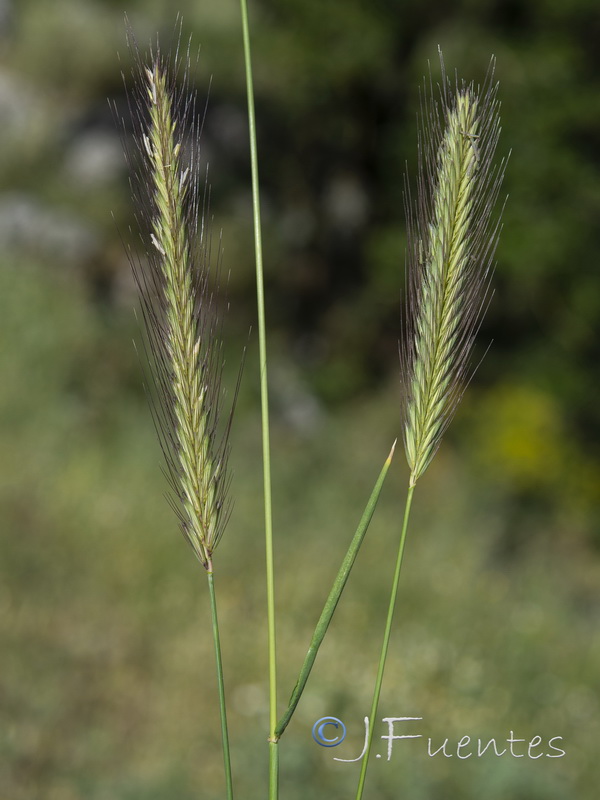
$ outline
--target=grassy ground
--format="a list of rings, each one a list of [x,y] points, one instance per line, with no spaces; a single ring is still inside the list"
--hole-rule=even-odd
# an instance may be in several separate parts
[[[9,800],[182,800],[224,796],[206,583],[164,500],[158,452],[130,341],[135,329],[129,308],[107,319],[92,310],[78,279],[29,264],[5,264],[0,271],[0,647],[3,655],[0,676],[0,797]],[[372,761],[366,794],[372,798],[530,800],[595,799],[598,774],[600,647],[597,636],[600,564],[564,523],[520,546],[517,557],[499,557],[508,517],[493,493],[473,495],[477,479],[464,456],[478,441],[448,441],[418,487],[380,716],[422,716],[395,733],[422,733],[424,738],[394,742],[393,758]],[[286,699],[322,603],[378,471],[400,426],[396,385],[321,420],[311,435],[299,435],[276,418],[273,445],[281,702]],[[372,526],[308,688],[282,744],[282,798],[349,798],[357,779],[359,765],[335,762],[332,757],[353,758],[360,752],[378,652],[407,475],[400,451]],[[245,800],[265,797],[267,702],[259,436],[253,365],[249,363],[233,438],[235,511],[216,560],[236,787]],[[517,755],[457,758],[457,742],[466,735],[505,744],[510,732],[527,742],[539,734],[538,759],[528,758],[526,743],[513,745]],[[314,720],[331,715],[345,720],[348,740],[336,750],[318,747],[310,736]],[[566,756],[552,759],[549,740],[558,735]],[[427,737],[435,750],[448,738],[447,757],[427,755]],[[388,730],[379,720],[377,736]]]

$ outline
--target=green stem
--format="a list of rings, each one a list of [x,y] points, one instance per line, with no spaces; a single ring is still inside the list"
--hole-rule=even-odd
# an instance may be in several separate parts
[[[209,591],[214,645],[215,653],[218,687],[223,753],[225,773],[227,796],[228,800],[233,800],[233,791],[230,752],[226,708],[224,682],[217,611],[216,598],[213,575],[212,571],[207,572]]]
[[[319,649],[330,623],[371,520],[389,468],[394,452],[396,443],[395,442],[381,471],[347,552],[343,560],[316,627],[297,681],[289,701],[288,707],[279,722],[276,729],[276,737],[280,737],[289,723],[303,692],[317,655]]]
[[[370,715],[369,731],[366,751],[362,761],[360,777],[355,800],[361,800],[365,782],[368,763],[379,702],[383,677],[387,655],[398,588],[408,524],[414,489],[414,485],[410,485],[408,490],[401,535],[394,576],[388,611],[383,643],[379,663]]]
[[[264,494],[266,563],[268,638],[270,724],[269,729],[269,800],[278,800],[278,750],[275,732],[277,720],[277,686],[275,612],[271,488],[269,420],[266,340],[262,244],[255,111],[247,4],[246,0],[240,0],[241,8],[248,107],[252,180],[253,212],[255,247],[260,373]]]
[[[277,800],[278,796],[279,778],[279,749],[278,742],[270,739],[269,742],[269,800]]]

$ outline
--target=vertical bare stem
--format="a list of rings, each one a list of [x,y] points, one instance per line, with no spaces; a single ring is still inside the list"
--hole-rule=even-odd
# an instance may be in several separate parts
[[[385,666],[389,644],[402,564],[407,531],[412,501],[414,486],[410,486],[408,490],[401,534],[388,610],[384,635],[370,714],[369,730],[366,751],[362,760],[361,769],[357,791],[356,800],[362,799],[368,764],[379,703]]]
[[[211,611],[211,617],[216,665],[219,699],[221,730],[223,746],[223,754],[227,796],[228,800],[233,800],[233,792],[231,762],[226,707],[223,669],[221,653],[220,638],[214,582],[212,568],[207,572]]]
[[[250,140],[255,251],[259,342],[263,463],[266,564],[268,634],[269,688],[269,800],[277,800],[278,790],[279,755],[276,732],[277,718],[277,679],[274,577],[271,486],[269,416],[266,337],[261,222],[255,111],[248,16],[246,0],[240,0],[241,4]]]

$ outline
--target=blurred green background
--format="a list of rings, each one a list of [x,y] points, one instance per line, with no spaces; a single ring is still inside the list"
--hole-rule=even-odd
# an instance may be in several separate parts
[[[503,124],[500,154],[512,151],[504,189],[509,194],[494,280],[495,294],[479,338],[475,362],[493,340],[433,465],[418,487],[380,716],[419,716],[422,739],[396,743],[392,760],[372,761],[367,797],[421,800],[546,800],[597,797],[600,690],[600,480],[598,387],[600,288],[600,14],[595,0],[461,0],[443,3],[383,0],[257,0],[251,4],[263,201],[273,425],[274,498],[281,703],[287,698],[325,596],[379,469],[400,427],[398,356],[405,239],[402,174],[415,172],[418,87],[441,44],[449,70],[482,81],[492,52],[497,56]],[[224,797],[206,584],[165,501],[160,459],[134,348],[136,295],[123,245],[133,215],[119,133],[106,98],[127,116],[121,71],[130,74],[123,13],[127,11],[141,47],[157,35],[169,47],[180,10],[185,31],[201,49],[197,80],[201,106],[211,85],[203,142],[210,173],[215,231],[223,230],[223,269],[229,276],[226,381],[233,381],[250,327],[256,330],[247,134],[239,10],[236,0],[54,0],[1,0],[0,11],[0,794],[1,800],[211,800]],[[367,539],[304,698],[282,744],[282,800],[351,798],[360,767],[332,761],[358,755],[370,700],[408,475],[399,451]],[[267,690],[256,334],[252,334],[233,436],[234,512],[216,560],[237,791],[246,800],[266,797]],[[426,738],[455,745],[465,735],[504,742],[511,733],[526,740],[562,738],[565,758],[428,757]],[[313,721],[330,714],[346,721],[349,739],[337,751],[318,747],[310,737]]]

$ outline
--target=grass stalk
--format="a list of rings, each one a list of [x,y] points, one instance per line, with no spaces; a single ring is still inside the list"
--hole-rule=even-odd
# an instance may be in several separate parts
[[[442,74],[439,102],[435,99],[432,85],[422,94],[419,136],[419,181],[415,207],[410,201],[410,188],[406,187],[408,226],[408,286],[401,356],[405,391],[404,418],[404,445],[410,472],[409,485],[383,641],[374,689],[367,746],[361,767],[356,800],[362,799],[388,650],[414,488],[434,457],[446,429],[462,396],[472,346],[485,309],[493,258],[500,224],[490,224],[491,216],[504,172],[504,161],[495,169],[492,164],[500,129],[496,86],[492,83],[494,68],[493,58],[483,88],[457,80],[455,86],[447,79],[440,51]]]
[[[279,753],[276,734],[277,716],[277,678],[273,544],[270,455],[270,437],[265,313],[261,220],[255,110],[247,0],[240,0],[241,7],[249,128],[252,182],[253,213],[259,344],[259,356],[261,407],[265,528],[267,606],[269,685],[269,800],[276,800],[278,796]]]
[[[363,793],[374,731],[382,685],[389,644],[403,558],[414,489],[413,484],[408,488],[400,540],[389,603],[382,647],[379,662],[369,720],[370,720],[367,746],[362,760],[358,786],[355,800],[361,800]]]
[[[219,701],[223,754],[227,796],[227,800],[233,800],[233,788],[231,762],[225,695],[223,667],[221,652],[219,626],[213,573],[211,568],[207,573],[211,612],[211,618],[216,665]]]

